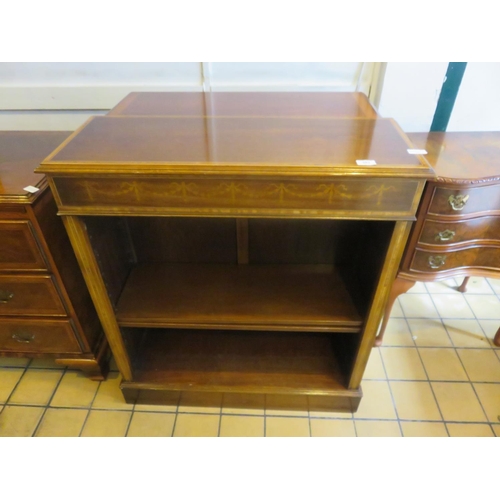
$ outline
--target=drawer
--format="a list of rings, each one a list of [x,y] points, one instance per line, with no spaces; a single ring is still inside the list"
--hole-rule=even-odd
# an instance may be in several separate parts
[[[471,188],[457,189],[436,188],[434,192],[433,197],[428,213],[435,215],[460,216],[460,215],[478,213],[492,211],[500,211],[500,185],[491,185]]]
[[[500,247],[476,247],[466,249],[441,252],[418,250],[415,251],[410,267],[411,271],[426,273],[438,273],[443,271],[466,268],[479,268],[491,270],[500,270]]]
[[[486,216],[457,222],[435,221],[425,220],[419,239],[419,244],[434,245],[452,245],[460,243],[484,241],[496,241],[500,246],[500,216]]]
[[[378,178],[359,179],[345,178],[314,180],[303,178],[290,180],[259,178],[236,178],[151,176],[147,177],[115,176],[79,178],[71,177],[57,177],[53,179],[58,195],[60,213],[68,213],[110,215],[125,214],[146,215],[207,216],[291,217],[296,218],[348,216],[353,218],[390,219],[413,219],[420,197],[424,182],[406,179]]]
[[[23,315],[42,316],[51,315],[66,316],[66,312],[52,277],[50,276],[30,276],[0,275],[0,315]]]
[[[4,317],[0,317],[0,351],[7,352],[46,353],[58,354],[61,353],[80,353],[82,352],[70,322],[66,320],[24,319],[12,319]]]
[[[40,248],[36,240],[33,229],[30,222],[25,220],[15,221],[17,220],[0,220],[0,270],[18,271],[19,270],[47,270],[48,268]]]

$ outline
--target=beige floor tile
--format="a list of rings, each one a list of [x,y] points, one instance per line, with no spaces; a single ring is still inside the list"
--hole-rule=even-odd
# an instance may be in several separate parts
[[[30,360],[30,359],[26,358],[4,357],[0,357],[0,368],[5,367],[16,367],[23,368],[27,366]]]
[[[393,318],[391,317],[388,322],[384,335],[383,342],[383,346],[409,346],[413,347],[414,344],[411,333],[406,320],[403,318]]]
[[[36,435],[38,437],[78,437],[80,433],[88,413],[88,410],[84,409],[67,409],[49,408],[46,412],[37,430]]]
[[[38,423],[44,412],[44,408],[40,407],[6,406],[0,414],[0,437],[28,437],[32,435],[35,430]]]
[[[427,290],[424,283],[422,282],[415,282],[414,286],[407,292],[405,293],[411,294],[415,293],[426,294],[427,292]]]
[[[392,392],[398,416],[400,419],[413,420],[442,420],[441,416],[429,383],[427,382],[404,382],[390,382]]]
[[[261,394],[249,394],[227,393],[223,395],[222,406],[222,413],[227,414],[241,414],[260,415],[264,415],[265,411],[265,395]]]
[[[445,421],[480,422],[486,421],[486,418],[471,385],[467,383],[433,382],[431,384],[443,416]]]
[[[408,322],[415,344],[420,347],[451,347],[452,343],[445,328],[441,322],[441,320],[431,319],[409,319]]]
[[[398,422],[383,421],[355,420],[355,425],[358,438],[359,437],[401,437],[401,433]]]
[[[401,422],[401,425],[404,437],[449,437],[444,423],[438,422]]]
[[[384,381],[364,381],[362,384],[363,395],[358,410],[354,415],[355,418],[393,419],[397,418],[393,404],[388,382]]]
[[[38,370],[29,368],[26,372],[22,379],[11,396],[9,403],[21,404],[40,405],[44,406],[48,404],[58,383],[62,376],[62,371],[56,370]]]
[[[426,288],[429,293],[436,294],[445,293],[443,294],[458,293],[456,290],[458,283],[462,283],[460,277],[458,280],[452,279],[445,280],[434,282],[426,282],[425,285]]]
[[[312,437],[356,437],[356,433],[354,423],[352,420],[342,420],[320,419],[311,419],[310,421]]]
[[[284,395],[278,395],[274,394],[272,395],[266,395],[266,407],[265,414],[268,415],[282,416],[303,417],[308,417],[308,400],[306,396]]]
[[[180,398],[178,412],[203,413],[208,413],[219,414],[221,410],[222,400],[223,394],[212,393],[208,392],[183,392]]]
[[[24,369],[18,368],[0,368],[0,405],[6,402],[19,381],[24,372]]]
[[[279,417],[266,417],[266,437],[310,437],[309,419],[307,418]]]
[[[384,367],[382,361],[381,355],[379,349],[372,349],[363,377],[364,380],[377,379],[386,379]]]
[[[457,349],[458,354],[471,381],[476,382],[500,382],[500,361],[493,350],[489,349]]]
[[[499,437],[500,437],[500,424],[492,424],[492,426],[496,436]]]
[[[416,348],[394,347],[382,347],[380,348],[386,372],[389,379],[413,380],[426,380],[427,378],[425,371]]]
[[[135,405],[134,410],[139,411],[166,412],[177,412],[178,403],[180,398],[180,393],[176,391],[169,392],[165,391],[156,392],[150,391],[153,393],[148,395],[148,404],[144,403],[144,396],[140,394]],[[155,400],[157,400],[159,404],[155,404]]]
[[[91,380],[82,373],[75,371],[67,371],[64,375],[50,403],[50,406],[59,407],[90,407],[99,385],[99,382],[93,381]]]
[[[445,319],[443,321],[453,342],[454,346],[459,347],[473,347],[484,348],[489,346],[489,342],[482,329],[478,321],[474,319],[469,320],[453,319]]]
[[[487,280],[492,288],[495,292],[495,293],[500,294],[500,279],[498,279],[488,278]]]
[[[474,387],[490,422],[500,422],[500,384],[489,384],[475,383]]]
[[[172,435],[176,415],[171,413],[162,413],[134,412],[127,435],[129,437],[171,437]]]
[[[206,414],[178,414],[177,417],[174,430],[174,437],[217,437],[219,429],[220,415]]]
[[[444,381],[467,381],[468,379],[467,375],[455,350],[450,348],[419,348],[420,355],[428,376],[429,380]]]
[[[404,294],[399,297],[402,309],[407,318],[439,318],[439,314],[434,306],[431,298],[429,295],[421,294]]]
[[[474,315],[467,302],[462,294],[435,294],[433,297],[433,302],[442,318],[474,318]]]
[[[466,295],[465,297],[471,308],[478,319],[500,319],[500,300],[497,296],[481,295]]]
[[[131,418],[132,412],[128,411],[117,411],[95,410],[91,410],[82,432],[81,437],[125,437],[129,423]]]
[[[400,304],[399,299],[396,299],[396,300],[393,305],[390,315],[391,318],[404,318],[404,314]]]
[[[489,424],[464,424],[448,423],[447,426],[449,433],[451,437],[494,437],[494,434]]]
[[[220,437],[264,437],[264,416],[246,416],[226,415],[222,415],[220,426]]]
[[[496,320],[481,320],[480,318],[479,323],[490,343],[490,346],[500,351],[500,347],[493,344],[493,340],[497,331],[500,326],[500,321]]]
[[[475,277],[471,277],[468,282],[466,292],[468,294],[494,294],[495,292],[489,284],[486,278]]]
[[[115,372],[111,372],[108,376],[107,381],[101,382],[94,401],[91,408],[100,409],[127,409],[132,410],[134,405],[126,403],[123,395],[120,389],[121,375]]]
[[[30,369],[34,368],[45,369],[55,369],[64,370],[64,366],[56,364],[55,359],[51,358],[40,358],[38,359],[33,359],[30,364],[29,367]]]

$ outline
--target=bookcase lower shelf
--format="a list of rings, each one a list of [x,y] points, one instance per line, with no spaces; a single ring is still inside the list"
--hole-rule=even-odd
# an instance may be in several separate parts
[[[162,392],[168,400],[172,391],[281,395],[307,397],[308,408],[318,407],[317,397],[321,399],[321,408],[328,404],[329,399],[338,403],[339,398],[345,400],[347,410],[354,411],[361,397],[361,390],[347,390],[346,385],[347,378],[336,355],[334,337],[342,334],[252,331],[138,329],[131,334],[138,337],[134,368],[134,380],[122,383],[122,389],[127,400],[136,401],[139,395],[142,403],[148,403],[148,395],[156,404]]]

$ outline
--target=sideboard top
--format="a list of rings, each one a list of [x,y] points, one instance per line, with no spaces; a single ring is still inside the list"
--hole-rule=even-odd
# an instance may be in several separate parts
[[[57,149],[43,162],[39,172],[61,173],[72,172],[113,173],[171,173],[214,174],[219,173],[289,175],[393,175],[432,177],[432,171],[423,157],[407,153],[412,145],[392,119],[342,118],[244,117],[217,117],[197,116],[187,117],[103,116],[92,118]],[[365,166],[358,164],[357,160],[373,160],[377,164]]]
[[[370,103],[366,95],[360,92],[133,92],[128,95],[114,108],[109,112],[108,116],[222,116],[310,117],[355,117],[376,118],[378,114]]]
[[[31,199],[35,196],[23,188],[31,186],[42,189],[45,184],[44,177],[34,173],[35,169],[45,157],[65,139],[72,133],[70,132],[34,131],[0,131],[0,199],[5,200],[20,201]]]
[[[500,180],[500,132],[431,132],[427,133],[409,133],[408,136],[416,147],[425,149],[427,153],[426,158],[435,170],[437,182],[474,183]]]

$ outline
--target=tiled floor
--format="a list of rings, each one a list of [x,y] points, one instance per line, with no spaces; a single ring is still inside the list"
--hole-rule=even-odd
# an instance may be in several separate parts
[[[125,404],[119,388],[119,374],[113,370],[106,382],[92,382],[76,371],[64,370],[48,361],[0,358],[0,436],[308,436],[468,436],[487,437],[500,436],[500,349],[493,346],[492,339],[500,324],[500,280],[471,279],[467,293],[461,294],[453,289],[458,285],[454,280],[429,284],[418,283],[409,293],[400,297],[395,305],[382,347],[373,349],[362,387],[365,393],[357,413],[349,414],[267,409],[265,397],[251,394],[237,404],[233,396],[207,397],[203,407],[193,406],[192,395],[188,394],[163,406]]]

